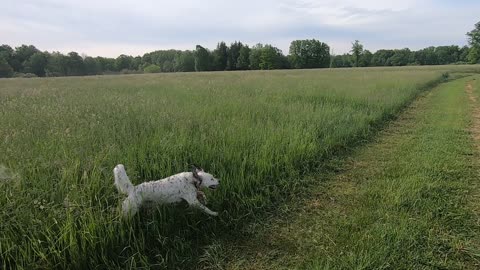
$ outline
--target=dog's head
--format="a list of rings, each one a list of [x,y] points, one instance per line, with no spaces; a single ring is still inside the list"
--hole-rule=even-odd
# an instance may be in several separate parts
[[[214,190],[219,186],[220,180],[215,178],[212,174],[206,172],[201,168],[194,165],[192,168],[192,172],[194,177],[198,182],[200,188],[208,188]]]

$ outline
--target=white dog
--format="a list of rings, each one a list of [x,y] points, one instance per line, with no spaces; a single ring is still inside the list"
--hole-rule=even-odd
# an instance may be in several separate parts
[[[113,169],[115,182],[114,183],[118,190],[128,196],[122,204],[122,208],[124,216],[129,217],[135,215],[141,206],[145,203],[151,202],[159,204],[165,204],[181,202],[183,199],[191,206],[202,210],[206,213],[213,216],[217,216],[218,212],[213,212],[200,202],[200,200],[205,200],[205,194],[199,189],[204,188],[216,189],[219,184],[219,180],[215,178],[210,174],[203,171],[203,169],[193,166],[192,172],[183,172],[160,180],[148,182],[133,186],[127,175],[123,165],[119,164]]]

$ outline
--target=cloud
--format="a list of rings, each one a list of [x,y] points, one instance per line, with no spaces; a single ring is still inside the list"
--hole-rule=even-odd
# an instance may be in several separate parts
[[[171,48],[193,49],[197,43],[213,49],[218,41],[232,42],[238,39],[252,45],[257,42],[270,43],[287,52],[290,41],[299,38],[315,38],[328,43],[339,53],[347,52],[352,40],[359,39],[369,49],[410,47],[414,49],[424,46],[446,44],[465,44],[465,32],[471,30],[478,17],[475,11],[480,9],[480,4],[473,1],[420,1],[336,0],[313,1],[309,0],[266,0],[262,1],[246,0],[242,1],[214,0],[205,1],[187,0],[165,1],[143,0],[132,1],[94,0],[71,1],[63,0],[25,0],[10,4],[2,4],[3,11],[0,17],[0,34],[2,41],[15,46],[25,43],[35,45],[43,50],[76,51],[90,55],[116,56],[122,53],[140,55],[150,50]]]

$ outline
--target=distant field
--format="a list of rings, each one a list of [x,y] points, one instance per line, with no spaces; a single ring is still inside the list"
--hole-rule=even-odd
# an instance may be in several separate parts
[[[0,221],[0,253],[4,269],[14,265],[20,268],[75,268],[84,269],[99,265],[106,267],[178,266],[198,259],[191,256],[202,254],[201,246],[210,244],[211,239],[231,232],[286,195],[292,194],[304,174],[312,172],[322,160],[369,137],[383,123],[391,118],[429,85],[439,81],[446,72],[468,72],[480,69],[476,66],[437,66],[427,67],[383,68],[195,73],[0,80]],[[119,163],[123,163],[135,184],[148,180],[157,179],[189,169],[188,164],[197,163],[223,180],[219,190],[207,193],[210,209],[221,212],[219,218],[211,218],[182,206],[161,208],[157,211],[145,211],[130,223],[121,221],[118,211],[121,198],[113,186],[112,168]]]

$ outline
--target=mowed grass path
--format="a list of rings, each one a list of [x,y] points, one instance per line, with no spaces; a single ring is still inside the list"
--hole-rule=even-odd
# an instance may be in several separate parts
[[[374,143],[361,148],[350,158],[331,161],[330,166],[337,167],[341,172],[331,174],[325,182],[313,188],[302,200],[279,211],[283,214],[249,228],[250,240],[218,245],[219,254],[228,254],[209,261],[206,266],[233,269],[476,269],[480,268],[479,175],[478,126],[472,119],[479,116],[473,96],[478,98],[480,75],[458,80],[442,85],[417,101],[396,121],[383,132]],[[470,91],[469,96],[465,91],[467,84]]]

